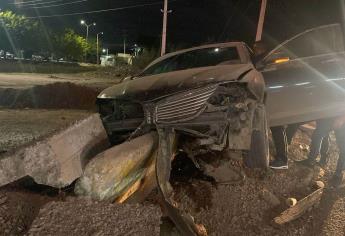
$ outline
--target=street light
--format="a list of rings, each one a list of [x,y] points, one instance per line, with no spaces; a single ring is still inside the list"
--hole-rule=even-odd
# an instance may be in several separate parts
[[[82,20],[80,21],[81,25],[85,26],[87,30],[86,33],[86,41],[88,42],[89,31],[89,27],[92,26],[96,26],[96,23],[94,22],[91,24],[87,24],[85,20]]]
[[[97,32],[97,65],[99,65],[99,35],[103,35],[103,32],[99,32],[98,34]]]
[[[108,57],[109,53],[109,49],[103,49],[102,51],[104,54],[105,52]]]

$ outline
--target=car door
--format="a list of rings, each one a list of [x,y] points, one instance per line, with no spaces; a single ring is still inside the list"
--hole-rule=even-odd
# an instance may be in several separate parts
[[[345,113],[345,69],[344,46],[340,25],[336,24],[312,29],[300,34],[285,42],[268,54],[259,64],[266,83],[267,101],[267,109],[270,126],[274,126],[308,121],[335,116],[340,114]]]

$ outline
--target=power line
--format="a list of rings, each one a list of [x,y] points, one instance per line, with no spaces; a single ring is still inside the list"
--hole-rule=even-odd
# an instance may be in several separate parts
[[[53,3],[59,2],[63,2],[65,0],[53,0],[55,1],[41,2],[35,2],[31,3],[27,2],[24,2],[20,4],[16,4],[16,5],[25,6],[23,7],[31,6],[35,6],[48,4]]]
[[[31,16],[27,17],[28,19],[47,18],[59,17],[66,16],[80,15],[98,13],[114,11],[117,11],[129,9],[137,8],[141,7],[157,5],[161,5],[163,3],[161,2],[152,2],[154,3],[140,4],[139,4],[131,6],[122,7],[116,8],[112,8],[99,10],[82,12],[71,13],[63,14],[45,15],[41,16],[37,16],[35,17]],[[174,2],[178,0],[176,0],[172,0],[169,2]]]
[[[34,0],[32,1],[20,2],[8,3],[14,5],[19,5],[31,3],[40,2],[45,1],[43,0]]]
[[[54,7],[58,7],[62,6],[75,4],[83,2],[87,2],[89,0],[80,0],[76,1],[67,3],[58,4],[45,6],[34,7],[26,8],[29,9],[38,9],[47,8]]]

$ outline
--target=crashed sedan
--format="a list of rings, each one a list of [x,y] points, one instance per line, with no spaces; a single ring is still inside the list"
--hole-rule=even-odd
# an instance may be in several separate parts
[[[246,152],[246,161],[249,166],[266,168],[269,162],[268,145],[268,132],[265,108],[265,84],[262,74],[256,70],[251,61],[248,47],[242,42],[227,43],[208,45],[184,50],[169,54],[155,60],[140,74],[134,77],[127,78],[121,83],[105,90],[98,97],[98,106],[103,122],[111,141],[115,144],[125,141],[153,130],[157,130],[159,138],[159,145],[156,163],[156,174],[158,189],[162,197],[163,207],[182,235],[200,235],[200,229],[194,222],[191,216],[179,210],[172,199],[172,189],[169,183],[171,167],[171,160],[174,154],[174,148],[184,151],[199,168],[199,164],[195,157],[201,154],[213,151],[240,150]],[[180,136],[176,145],[176,135]]]
[[[105,90],[98,96],[99,111],[109,136],[114,143],[118,143],[135,136],[145,133],[152,129],[172,129],[185,137],[185,143],[189,144],[180,146],[191,157],[210,151],[239,150],[256,153],[249,156],[248,163],[255,167],[267,167],[268,163],[267,127],[264,103],[265,93],[265,84],[261,73],[256,70],[251,62],[249,50],[244,43],[235,42],[231,43],[216,44],[193,48],[168,54],[154,61],[140,74],[134,77],[127,78],[121,83]]]
[[[212,151],[240,150],[246,153],[246,163],[252,167],[268,167],[268,131],[267,120],[271,127],[312,121],[336,116],[345,113],[345,98],[344,87],[345,65],[343,33],[339,24],[318,27],[301,33],[279,45],[254,66],[250,59],[250,50],[241,42],[208,45],[171,53],[154,61],[138,76],[127,79],[122,83],[107,89],[100,94],[98,98],[100,113],[109,136],[115,144],[155,129],[159,133],[159,151],[156,163],[156,172],[159,191],[163,197],[163,207],[183,235],[199,235],[200,230],[189,215],[180,211],[171,199],[172,192],[169,180],[175,137],[179,135],[178,149],[185,151],[198,167],[198,162],[194,159],[197,155]],[[268,118],[266,119],[266,106]]]

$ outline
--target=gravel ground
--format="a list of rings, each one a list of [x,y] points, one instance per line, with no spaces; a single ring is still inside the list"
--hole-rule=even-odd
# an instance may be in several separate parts
[[[48,202],[53,200],[53,198],[45,196],[41,194],[15,189],[5,187],[0,192],[0,235],[24,235],[29,229],[36,216],[38,215],[40,208],[44,206]]]
[[[334,171],[337,159],[337,151],[333,142],[331,149],[329,164],[323,169],[316,167],[312,169],[303,166],[295,161],[305,158],[307,154],[309,139],[307,133],[299,132],[290,148],[290,156],[289,171],[270,171],[268,175],[243,169],[247,176],[246,180],[240,185],[220,185],[216,186],[208,182],[193,179],[186,183],[185,181],[174,183],[175,193],[175,200],[179,203],[180,207],[190,212],[195,218],[196,222],[205,225],[210,235],[295,235],[299,236],[324,235],[345,235],[345,189],[336,190],[327,185]],[[159,235],[160,213],[158,206],[118,205],[92,201],[82,198],[68,197],[67,201],[58,195],[49,198],[44,192],[36,193],[21,189],[15,190],[6,188],[0,189],[0,235],[29,235],[38,235]],[[285,200],[289,197],[294,197],[299,200],[312,192],[311,183],[315,180],[321,180],[326,183],[326,188],[319,206],[306,213],[300,218],[283,226],[278,227],[272,223],[272,219],[286,209]],[[229,170],[236,169],[233,162],[228,162]],[[237,176],[236,172],[226,172],[231,176]],[[278,198],[278,205],[273,204]]]
[[[72,110],[12,110],[0,109],[0,154],[9,151],[27,143],[53,133],[56,131],[61,129],[76,121],[87,117],[91,112]]]
[[[103,73],[96,71],[94,72],[88,72],[77,74],[57,74],[51,75],[47,74],[27,73],[0,73],[0,88],[6,88],[25,89],[30,88],[37,85],[46,85],[59,82],[68,82],[93,88],[98,88],[103,89],[119,82],[120,79],[113,79],[107,78],[107,73]]]
[[[55,235],[59,236],[68,235],[130,235],[150,236],[159,235],[160,229],[160,223],[161,213],[158,206],[148,205],[137,205],[123,204],[119,205],[102,202],[97,202],[85,199],[70,198],[67,202],[53,202],[46,205],[40,212],[29,231],[28,235]]]
[[[275,226],[272,222],[273,218],[286,209],[285,200],[290,197],[300,199],[310,194],[313,190],[311,187],[313,180],[320,180],[325,181],[326,185],[334,170],[337,156],[335,147],[333,143],[330,158],[330,162],[324,171],[316,166],[313,170],[291,160],[300,160],[306,157],[308,149],[309,138],[307,134],[299,132],[290,149],[290,157],[289,170],[285,171],[272,171],[265,175],[259,173],[255,174],[247,171],[247,178],[242,184],[231,186],[221,185],[215,186],[210,183],[202,181],[194,180],[190,183],[178,183],[174,185],[176,193],[175,200],[179,203],[181,208],[189,212],[194,216],[197,223],[206,225],[209,235],[331,235],[344,235],[345,223],[345,207],[344,202],[345,192],[341,190],[337,190],[327,187],[319,207],[312,210],[299,219],[280,227]],[[276,207],[272,198],[267,200],[267,192],[281,202]]]

